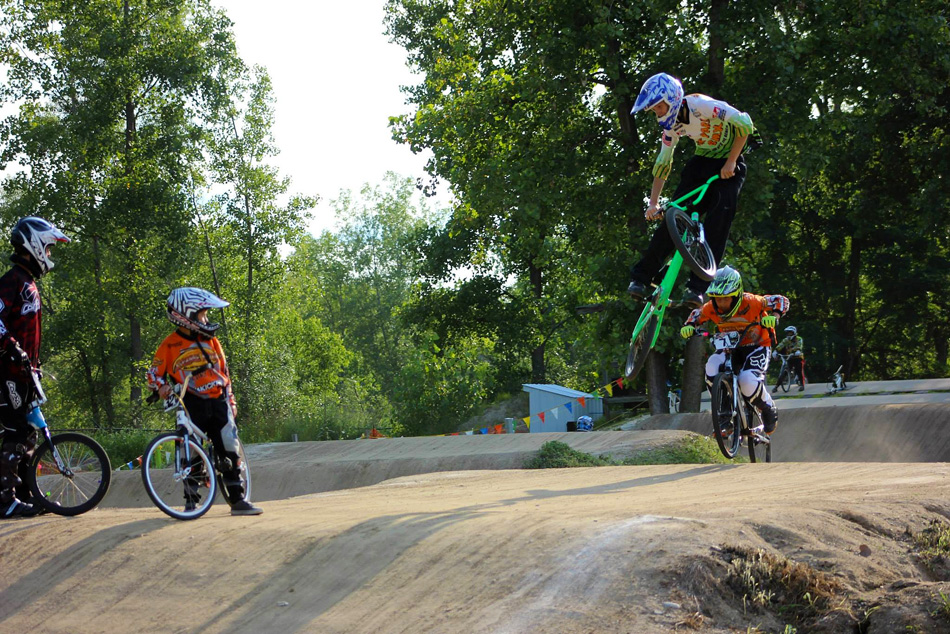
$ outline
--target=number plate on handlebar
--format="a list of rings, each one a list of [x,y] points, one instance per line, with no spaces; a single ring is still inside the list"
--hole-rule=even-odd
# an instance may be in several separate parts
[[[738,344],[740,336],[738,332],[733,331],[729,332],[720,332],[715,335],[713,341],[716,351],[720,351],[735,348]]]

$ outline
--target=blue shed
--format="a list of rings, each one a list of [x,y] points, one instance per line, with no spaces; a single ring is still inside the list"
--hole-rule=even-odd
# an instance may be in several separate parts
[[[576,421],[579,416],[587,414],[595,421],[603,416],[603,404],[602,399],[591,394],[552,384],[523,384],[523,390],[529,394],[530,433],[547,432],[567,432],[567,423]],[[584,406],[579,402],[582,397],[585,402]],[[544,412],[544,421],[539,417]]]

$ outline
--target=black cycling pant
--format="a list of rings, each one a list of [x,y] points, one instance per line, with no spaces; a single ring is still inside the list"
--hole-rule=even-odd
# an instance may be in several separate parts
[[[695,208],[700,214],[704,227],[705,236],[718,266],[722,260],[731,226],[736,212],[739,194],[745,179],[747,167],[741,155],[737,161],[734,176],[728,179],[719,179],[711,185],[701,202]],[[631,268],[631,278],[645,285],[659,281],[658,274],[675,249],[665,224],[661,223],[655,231],[641,260]],[[680,181],[671,199],[675,200],[702,185],[714,175],[719,174],[726,160],[695,156],[687,162],[682,171]],[[697,293],[703,293],[709,284],[692,273],[686,285]]]

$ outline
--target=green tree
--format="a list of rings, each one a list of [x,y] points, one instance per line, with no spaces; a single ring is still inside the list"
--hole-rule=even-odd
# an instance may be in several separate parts
[[[34,213],[50,218],[75,238],[70,262],[87,283],[68,287],[71,308],[93,314],[75,323],[89,327],[85,332],[69,323],[53,329],[58,348],[80,362],[87,387],[77,394],[77,401],[88,403],[96,424],[117,425],[115,389],[125,384],[133,415],[137,416],[145,363],[144,341],[156,336],[143,326],[153,314],[155,288],[176,277],[192,214],[183,192],[192,164],[199,159],[200,122],[208,107],[213,109],[228,88],[219,81],[238,61],[227,17],[204,0],[170,3],[130,0],[75,3],[46,0],[3,0],[0,4],[0,59],[8,68],[8,81],[0,90],[3,101],[19,108],[0,125],[3,164],[17,162],[26,168],[6,180],[9,217]]]

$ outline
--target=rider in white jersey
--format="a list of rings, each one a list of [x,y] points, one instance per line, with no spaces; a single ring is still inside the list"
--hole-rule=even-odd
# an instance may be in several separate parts
[[[697,146],[695,154],[685,165],[672,199],[678,198],[703,184],[713,175],[719,175],[721,179],[714,182],[698,207],[704,223],[706,237],[717,263],[721,261],[737,206],[738,196],[746,175],[746,166],[742,153],[747,139],[755,130],[751,117],[727,103],[701,94],[684,95],[681,83],[668,74],[660,73],[645,82],[632,111],[649,110],[655,113],[662,131],[660,152],[653,169],[654,180],[645,217],[650,221],[659,215],[658,203],[662,190],[671,171],[674,149],[682,135],[693,139]],[[631,282],[627,292],[634,297],[643,298],[650,294],[649,286],[675,248],[664,226],[659,226],[655,232],[643,257],[631,270]],[[702,305],[704,292],[708,284],[692,273],[683,302],[694,308]]]

